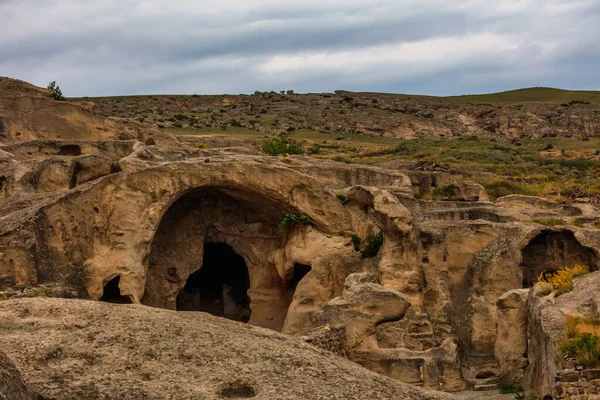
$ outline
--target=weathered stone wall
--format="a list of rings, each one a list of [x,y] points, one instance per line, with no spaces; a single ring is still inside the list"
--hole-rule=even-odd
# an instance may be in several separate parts
[[[600,369],[591,369],[579,372],[574,370],[565,370],[560,373],[559,376],[561,380],[554,385],[554,394],[557,399],[582,400],[600,400]]]

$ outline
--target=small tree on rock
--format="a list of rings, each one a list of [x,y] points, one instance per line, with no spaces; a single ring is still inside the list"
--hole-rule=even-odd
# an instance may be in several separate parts
[[[57,82],[53,81],[47,87],[51,92],[53,99],[58,100],[65,100],[65,97],[64,97],[60,88],[56,83]]]

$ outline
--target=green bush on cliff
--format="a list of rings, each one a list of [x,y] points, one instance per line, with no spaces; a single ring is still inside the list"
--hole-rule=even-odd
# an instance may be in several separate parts
[[[372,258],[376,257],[384,241],[383,233],[381,230],[378,234],[367,237],[367,243],[364,249],[361,253],[361,258],[363,259]]]
[[[303,215],[291,213],[287,213],[282,215],[279,227],[279,232],[283,233],[287,232],[292,225],[301,224],[306,225],[311,223],[311,219],[307,215]]]
[[[280,155],[297,154],[301,155],[305,153],[305,150],[303,144],[289,137],[287,134],[284,133],[279,135],[279,137],[265,139],[262,145],[262,152],[268,155],[275,156]]]

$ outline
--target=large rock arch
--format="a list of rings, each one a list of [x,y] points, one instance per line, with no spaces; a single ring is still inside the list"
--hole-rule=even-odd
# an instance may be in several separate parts
[[[105,284],[120,275],[119,287],[121,295],[129,297],[133,302],[140,302],[146,290],[146,280],[153,240],[165,215],[178,200],[193,193],[207,192],[221,194],[250,206],[255,210],[268,210],[272,228],[283,211],[309,215],[315,230],[328,235],[343,235],[355,231],[354,226],[366,223],[351,214],[331,192],[309,176],[289,169],[250,160],[231,162],[177,162],[137,171],[110,176],[92,185],[83,185],[54,204],[41,208],[38,214],[38,239],[43,245],[37,247],[47,261],[36,266],[39,273],[49,281],[61,281],[75,270],[84,275],[85,289],[92,299],[99,299],[102,295]],[[229,239],[231,245],[252,264],[249,252]],[[286,271],[281,270],[278,275],[285,276]]]
[[[218,243],[226,245],[242,258],[249,275],[249,286],[247,294],[250,299],[251,318],[250,323],[278,330],[282,328],[288,306],[285,275],[280,275],[270,254],[282,246],[283,238],[278,228],[282,214],[286,212],[301,212],[285,203],[276,201],[266,196],[248,191],[244,188],[235,189],[216,187],[204,187],[188,192],[173,203],[163,217],[153,240],[148,260],[145,293],[141,303],[157,307],[175,309],[176,299],[192,275],[202,270],[205,256],[204,249],[206,245]]]

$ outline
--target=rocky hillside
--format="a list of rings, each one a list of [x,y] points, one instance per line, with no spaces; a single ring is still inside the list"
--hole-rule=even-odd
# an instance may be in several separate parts
[[[187,127],[203,130],[232,126],[265,133],[274,133],[304,129],[330,133],[334,135],[353,133],[378,136],[404,138],[427,137],[452,137],[471,134],[483,135],[506,139],[552,137],[589,137],[600,136],[600,92],[574,92],[551,89],[527,89],[513,92],[479,96],[466,96],[443,98],[372,93],[357,93],[338,91],[334,93],[306,94],[258,92],[252,95],[192,96],[140,96],[86,99],[96,103],[96,112],[101,115],[134,118],[141,122],[149,122],[161,127]]]
[[[50,90],[37,87],[25,82],[0,76],[0,144],[7,144],[17,142],[45,139],[74,140],[95,140],[138,139],[143,141],[151,137],[155,142],[166,136],[159,130],[150,126],[141,124],[136,121],[118,118],[106,118],[96,115],[92,111],[94,104],[89,102],[79,102],[57,101],[53,100]]]

